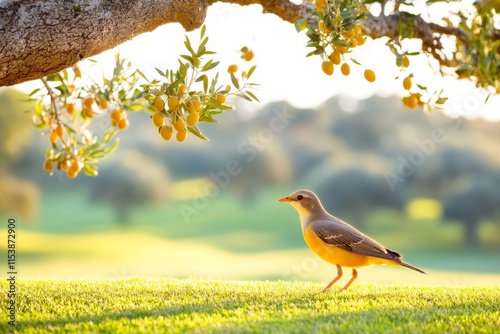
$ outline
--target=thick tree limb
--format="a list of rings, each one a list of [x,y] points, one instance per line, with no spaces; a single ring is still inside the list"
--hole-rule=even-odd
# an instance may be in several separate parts
[[[0,0],[0,86],[11,85],[45,76],[68,67],[79,61],[114,47],[142,33],[150,31],[166,23],[179,22],[187,30],[192,30],[200,26],[204,22],[207,8],[207,1],[187,0],[135,0],[131,1],[107,0],[79,0],[71,1],[49,0]]]
[[[0,0],[0,86],[7,86],[42,77],[56,72],[73,65],[79,61],[112,48],[142,33],[150,31],[166,23],[178,22],[187,30],[198,28],[204,22],[208,6],[218,1],[243,5],[260,4],[264,11],[279,16],[284,20],[292,23],[306,14],[306,5],[296,5],[287,0],[123,0],[75,0],[71,1],[51,0]],[[437,34],[453,35],[464,40],[467,36],[459,29],[426,22],[420,17],[409,18],[399,12],[386,16],[369,16],[363,21],[367,34],[373,38],[387,37],[392,38],[398,36],[398,22],[405,24],[413,23],[416,27],[416,37],[423,40],[423,50],[433,55],[442,65],[449,66],[453,65],[441,51],[442,47]]]

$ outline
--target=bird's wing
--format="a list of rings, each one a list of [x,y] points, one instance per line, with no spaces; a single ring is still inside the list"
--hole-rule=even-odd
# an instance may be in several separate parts
[[[332,246],[338,247],[355,253],[394,260],[397,260],[401,258],[400,254],[389,250],[377,242],[341,220],[336,218],[331,220],[319,220],[312,223],[312,227],[315,233],[326,243]]]

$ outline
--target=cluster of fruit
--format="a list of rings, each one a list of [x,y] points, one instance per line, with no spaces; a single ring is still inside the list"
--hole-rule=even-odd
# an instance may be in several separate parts
[[[97,168],[94,164],[101,158],[110,153],[117,147],[117,141],[112,141],[118,130],[124,130],[130,125],[124,110],[136,110],[143,109],[142,105],[134,103],[127,86],[137,80],[137,74],[127,75],[121,73],[129,68],[125,61],[118,56],[112,78],[105,79],[102,85],[95,83],[89,86],[83,86],[81,79],[81,70],[76,66],[72,67],[73,76],[69,70],[65,70],[42,79],[46,93],[33,100],[38,101],[33,119],[34,126],[47,134],[51,145],[46,154],[44,169],[52,175],[55,169],[64,171],[69,178],[74,178],[82,171],[91,176],[97,175]],[[103,132],[100,136],[94,133],[89,126],[96,115],[103,116],[109,113],[112,125]],[[34,96],[41,89],[37,89],[29,95]]]
[[[210,81],[206,73],[215,68],[220,63],[211,59],[205,62],[203,57],[215,53],[211,51],[207,51],[206,46],[208,39],[205,35],[205,26],[203,26],[200,35],[200,45],[194,49],[186,35],[185,45],[189,54],[180,55],[179,62],[179,68],[174,70],[168,69],[163,72],[157,68],[157,72],[164,77],[162,83],[156,80],[144,86],[144,91],[139,94],[148,101],[152,111],[151,118],[153,123],[158,129],[159,134],[164,140],[168,141],[175,137],[178,142],[182,142],[186,139],[188,132],[202,139],[207,139],[196,125],[200,122],[218,123],[212,116],[233,108],[225,104],[228,96],[236,96],[250,101],[254,100],[258,101],[257,97],[250,91],[256,84],[247,81],[257,67],[253,66],[247,71],[243,71],[240,78],[235,75],[239,67],[235,64],[230,65],[227,70],[233,85],[219,85],[218,81],[219,73]],[[242,60],[251,61],[254,57],[254,52],[245,46],[240,49]]]
[[[315,3],[316,14],[318,19],[317,24],[309,23],[308,31],[307,35],[312,39],[308,46],[317,48],[310,54],[321,54],[324,60],[321,65],[322,71],[328,75],[332,75],[334,72],[335,65],[340,65],[340,71],[345,76],[350,75],[351,71],[347,55],[355,48],[362,45],[366,42],[366,37],[364,34],[364,29],[362,25],[353,23],[357,20],[358,13],[355,10],[356,6],[347,8],[344,3],[340,4],[334,8],[332,6],[337,4],[332,4],[325,0],[316,0]],[[376,81],[376,76],[373,70],[369,69],[364,69],[364,76],[367,81],[372,82]],[[349,59],[354,63],[360,65],[355,59]]]
[[[177,95],[168,96],[167,103],[160,97],[157,97],[152,106],[155,111],[152,116],[152,121],[155,126],[159,128],[159,132],[162,138],[167,141],[173,138],[174,129],[177,131],[176,136],[176,141],[183,142],[186,138],[187,134],[187,130],[186,126],[194,126],[198,123],[202,109],[202,103],[198,95],[189,95],[189,87],[182,83],[177,90]],[[166,119],[169,124],[165,125]],[[167,106],[167,111],[164,107]]]

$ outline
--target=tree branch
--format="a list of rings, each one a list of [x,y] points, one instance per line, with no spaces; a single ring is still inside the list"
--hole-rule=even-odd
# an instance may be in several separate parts
[[[0,86],[7,86],[42,77],[54,73],[71,66],[81,60],[95,55],[112,48],[142,33],[151,31],[165,23],[178,22],[187,30],[198,28],[204,22],[208,6],[216,2],[232,3],[242,5],[260,4],[264,12],[273,14],[291,23],[306,15],[312,4],[297,5],[287,0],[114,0],[75,0],[71,1],[49,0],[2,0],[0,4]],[[460,29],[427,22],[418,16],[410,17],[401,12],[397,12],[388,16],[375,16],[368,14],[363,24],[368,35],[374,38],[388,37],[393,38],[399,35],[398,23],[415,25],[415,37],[422,39],[424,51],[433,55],[442,65],[453,66],[453,62],[444,56],[439,35],[452,35],[466,41],[468,36]]]
[[[291,2],[287,0],[208,0],[210,6],[211,5],[216,2],[220,2],[236,4],[243,6],[247,5],[258,4],[262,6],[264,13],[270,13],[275,15],[288,22],[293,23],[297,20],[302,17],[306,14],[306,5],[298,5]]]
[[[0,86],[12,85],[51,74],[73,65],[79,61],[112,48],[142,33],[151,31],[165,23],[178,22],[187,30],[198,28],[204,22],[208,5],[206,0],[130,0],[126,1],[108,0],[77,0],[71,1],[49,0],[2,0],[0,6]]]
[[[465,43],[469,43],[469,37],[462,29],[454,27],[443,26],[433,23],[429,23],[419,16],[409,16],[401,12],[396,12],[387,16],[375,16],[368,14],[366,18],[362,23],[364,25],[366,34],[374,39],[383,37],[394,38],[399,37],[400,24],[406,27],[414,27],[413,32],[415,38],[422,40],[422,50],[432,55],[441,65],[449,67],[455,66],[454,62],[446,57],[443,52],[443,47],[440,39],[442,35],[454,36]]]

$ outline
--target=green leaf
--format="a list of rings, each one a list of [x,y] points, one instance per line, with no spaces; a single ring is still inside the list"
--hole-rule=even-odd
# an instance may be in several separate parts
[[[112,145],[105,149],[103,153],[106,155],[107,155],[115,151],[118,146],[119,142],[119,141],[118,137],[113,143]]]
[[[39,101],[38,102],[35,107],[35,111],[34,109],[35,114],[40,115],[41,115],[41,114],[43,110],[43,105],[41,100]]]
[[[186,55],[181,55],[179,56],[187,60],[189,63],[194,64],[194,60],[193,57]]]
[[[201,40],[204,36],[206,31],[206,25],[204,24],[201,28],[200,34],[200,38]]]
[[[417,85],[419,89],[423,90],[427,90],[427,87],[419,84],[415,84]]]
[[[208,77],[205,75],[203,78],[203,84],[204,92],[207,93],[208,87]]]
[[[163,72],[159,69],[155,67],[155,69],[161,76],[165,77],[165,73]]]
[[[252,102],[251,98],[247,95],[244,93],[237,93],[239,94],[235,94],[235,95],[248,101]]]
[[[238,84],[238,80],[235,76],[234,73],[230,73],[232,84],[233,82],[233,86],[237,89],[240,89],[239,82]]]
[[[208,77],[204,74],[200,76],[195,80],[195,82],[199,82],[203,81],[205,77]]]
[[[220,62],[216,61],[218,62],[213,62],[212,58],[211,60],[210,60],[202,67],[201,71],[207,71],[212,69],[216,67]]]
[[[439,104],[443,104],[449,99],[446,97],[441,97],[434,103]]]
[[[83,169],[84,173],[89,176],[96,176],[98,175],[98,171],[97,167],[91,164],[87,163],[85,163]]]
[[[42,89],[39,88],[37,88],[33,90],[28,96],[31,96],[35,94]]]
[[[134,97],[133,99],[135,100],[140,98],[144,95],[144,91],[141,91],[137,89],[134,92]]]
[[[189,126],[191,127],[187,127],[188,132],[189,132],[202,139],[208,141],[208,138],[203,135],[197,126]]]
[[[360,62],[353,58],[351,58],[351,61],[356,64],[361,66],[362,64]]]
[[[249,70],[247,74],[247,79],[249,79],[254,72],[256,68],[256,65],[255,65],[253,66],[249,69]]]
[[[199,121],[210,123],[211,123],[219,124],[220,123],[216,120],[210,117],[208,117],[204,115],[200,115]]]
[[[251,92],[249,91],[244,92],[247,94],[252,98],[258,102],[260,102],[260,100]]]
[[[108,142],[108,141],[116,135],[117,131],[116,129],[112,128],[110,128],[104,135],[102,141],[104,143]]]
[[[150,82],[142,72],[143,71],[141,71],[138,69],[136,69],[136,72],[144,79],[149,83]]]
[[[195,53],[191,46],[189,38],[186,35],[186,39],[184,43],[184,44],[188,50],[191,54],[195,54]]]

